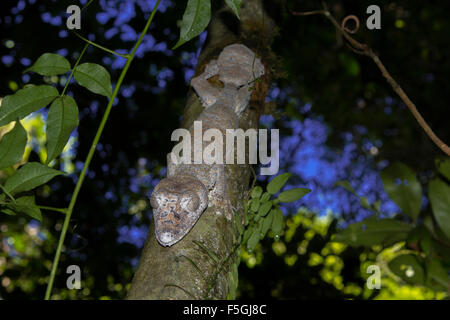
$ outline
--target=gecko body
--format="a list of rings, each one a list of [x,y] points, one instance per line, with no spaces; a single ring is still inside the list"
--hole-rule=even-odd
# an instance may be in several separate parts
[[[227,201],[226,194],[225,159],[222,164],[190,163],[180,163],[172,161],[170,152],[167,157],[167,177],[161,180],[155,188],[150,199],[154,217],[156,238],[161,245],[170,246],[182,239],[192,228],[211,201]],[[242,44],[232,44],[223,49],[217,60],[212,60],[207,64],[204,72],[191,80],[191,84],[205,108],[195,121],[202,121],[202,134],[209,129],[218,129],[225,137],[227,129],[237,129],[239,125],[239,118],[243,111],[247,108],[252,91],[250,86],[252,81],[264,74],[264,67],[252,51]],[[211,85],[206,79],[219,75],[219,79],[225,87],[219,89]],[[194,131],[194,125],[188,128],[192,138]],[[191,159],[198,150],[192,148]],[[204,149],[209,142],[202,141]]]

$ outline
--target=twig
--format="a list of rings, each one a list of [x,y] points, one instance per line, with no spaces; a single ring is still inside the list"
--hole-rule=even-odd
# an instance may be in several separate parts
[[[359,27],[359,21],[357,17],[352,15],[345,18],[340,25],[331,14],[324,2],[321,3],[325,9],[306,12],[297,12],[290,10],[293,15],[298,16],[303,16],[321,14],[330,20],[335,27],[344,37],[349,43],[351,50],[356,53],[368,56],[372,59],[379,69],[384,77],[408,108],[416,120],[428,136],[435,144],[442,151],[450,157],[450,147],[437,136],[418,111],[416,106],[400,86],[389,73],[380,59],[367,44],[361,43],[350,36],[349,33],[355,33]],[[356,25],[355,29],[351,30],[344,26],[349,19],[355,20],[357,25]]]

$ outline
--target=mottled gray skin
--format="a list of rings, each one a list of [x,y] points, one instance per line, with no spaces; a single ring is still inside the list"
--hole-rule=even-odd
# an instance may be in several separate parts
[[[168,154],[168,169],[167,178],[161,180],[152,193],[151,202],[155,224],[155,231],[158,242],[164,246],[171,246],[183,238],[192,228],[208,205],[217,204],[221,205],[230,203],[226,197],[225,164],[175,164],[171,159],[171,154]],[[239,117],[247,107],[252,92],[251,85],[252,81],[264,74],[264,69],[259,59],[257,59],[252,51],[242,44],[233,44],[224,48],[217,60],[210,61],[202,74],[192,79],[191,84],[198,95],[205,109],[196,120],[202,122],[202,133],[211,128],[219,129],[225,138],[226,129],[237,129],[239,125]],[[219,74],[219,80],[225,85],[221,90],[213,86],[206,80]],[[194,130],[193,126],[188,130],[194,138]],[[203,151],[206,146],[211,142],[203,142]],[[194,150],[192,150],[191,159],[194,159]],[[223,156],[227,155],[224,149]]]

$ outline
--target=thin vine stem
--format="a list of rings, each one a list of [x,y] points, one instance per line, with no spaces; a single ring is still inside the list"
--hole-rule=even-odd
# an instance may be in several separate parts
[[[53,207],[45,206],[38,205],[37,207],[44,210],[52,211],[61,213],[66,214],[67,210],[66,208],[57,208]]]
[[[122,71],[115,87],[111,98],[107,106],[96,134],[93,141],[88,154],[81,173],[76,184],[64,221],[56,252],[52,266],[51,272],[45,295],[45,300],[49,300],[51,293],[63,245],[74,207],[80,190],[90,163],[92,159],[104,128],[107,121],[115,98],[133,59],[135,54],[150,26],[161,0],[158,0],[155,5],[147,22],[140,36],[132,50]]]
[[[68,79],[67,80],[64,88],[61,94],[61,97],[64,96],[64,95],[73,76],[75,70],[82,58],[85,52],[89,45],[89,43],[87,43],[80,54],[80,55],[77,60],[70,74]]]
[[[407,107],[413,116],[425,133],[438,148],[447,155],[450,156],[450,147],[439,138],[434,132],[420,113],[416,106],[405,92],[388,71],[381,60],[367,44],[362,43],[351,37],[349,33],[353,33],[356,32],[359,26],[359,21],[357,17],[352,15],[345,18],[340,26],[337,21],[330,12],[325,2],[322,1],[323,10],[317,10],[306,12],[298,12],[290,10],[291,14],[297,16],[320,15],[324,15],[335,27],[350,44],[350,49],[354,52],[371,58],[378,68],[383,76],[395,92]],[[355,30],[350,30],[344,26],[348,19],[353,19],[357,24]]]
[[[104,51],[121,57],[127,59],[129,59],[129,55],[127,54],[122,54],[115,51],[107,48],[96,43],[82,36],[78,33],[75,31],[73,31],[74,34],[82,40],[89,44],[98,48]]]

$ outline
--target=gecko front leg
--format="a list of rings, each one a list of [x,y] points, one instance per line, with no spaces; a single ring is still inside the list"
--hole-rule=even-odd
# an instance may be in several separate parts
[[[194,89],[198,95],[204,107],[207,108],[211,106],[216,102],[218,97],[220,93],[218,89],[211,85],[207,80],[208,79],[218,74],[219,72],[219,68],[216,60],[211,60],[206,66],[204,72],[191,80],[191,85]]]

